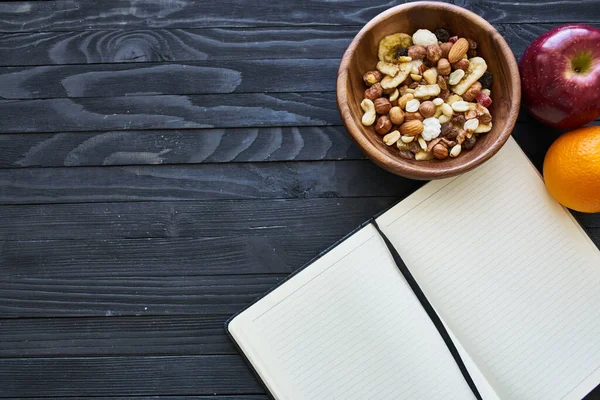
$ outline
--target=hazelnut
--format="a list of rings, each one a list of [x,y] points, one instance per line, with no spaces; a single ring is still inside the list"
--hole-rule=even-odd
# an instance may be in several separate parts
[[[444,144],[440,143],[438,143],[433,147],[432,151],[435,158],[440,159],[444,159],[448,157],[449,153],[448,149]]]
[[[462,96],[465,101],[471,102],[475,100],[476,96],[482,89],[482,84],[478,81],[476,81],[476,82],[472,84]]]
[[[391,87],[393,88],[382,89],[383,94],[388,95],[388,96],[392,94],[396,89],[395,87]]]
[[[405,116],[404,111],[398,106],[394,106],[396,107],[392,107],[389,111],[389,117],[392,123],[398,125],[402,124],[404,122]]]
[[[388,133],[391,129],[392,127],[392,123],[388,117],[386,116],[380,116],[376,122],[375,127],[375,131],[380,135],[384,135]]]
[[[429,44],[426,49],[427,53],[426,58],[433,63],[437,63],[438,61],[442,56],[442,50],[438,44]]]
[[[427,54],[427,51],[425,47],[417,45],[412,45],[408,50],[408,56],[412,58],[412,60],[421,60],[425,58]]]
[[[428,118],[433,116],[435,114],[436,108],[435,104],[431,101],[425,101],[421,103],[419,107],[419,111],[424,118]]]
[[[417,111],[415,112],[406,112],[405,115],[405,121],[416,120],[423,121],[424,119],[423,115],[419,112]]]
[[[460,60],[456,62],[452,65],[455,70],[461,69],[466,72],[467,72],[468,69],[470,64],[468,60],[466,59],[460,59]]]
[[[445,42],[440,45],[440,47],[442,51],[442,58],[447,58],[451,49],[453,45],[453,43],[449,42]]]
[[[383,92],[383,90],[380,83],[375,83],[369,88],[365,90],[364,95],[364,99],[368,99],[373,101],[382,96]]]
[[[371,86],[376,83],[380,82],[383,78],[383,74],[379,71],[378,70],[374,70],[368,72],[363,75],[363,80],[367,86]]]
[[[440,75],[449,75],[451,72],[451,66],[449,62],[446,58],[440,58],[437,65],[437,70]]]
[[[377,114],[384,115],[388,113],[392,107],[391,103],[390,102],[387,98],[382,97],[378,98],[374,101],[375,110]]]

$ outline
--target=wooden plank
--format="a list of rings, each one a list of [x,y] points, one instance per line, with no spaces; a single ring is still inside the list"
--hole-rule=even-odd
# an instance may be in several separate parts
[[[385,171],[369,161],[359,161],[337,161],[274,163],[248,163],[123,167],[36,168],[0,170],[0,204],[21,204],[167,200],[279,199],[292,198],[357,197],[404,197],[422,185],[422,182],[399,177]]]
[[[339,64],[339,59],[258,60],[205,61],[190,63],[143,63],[73,65],[26,67],[0,67],[0,97],[6,99],[37,99],[61,97],[77,98],[84,97],[113,97],[137,95],[178,94],[254,93],[303,92],[335,91],[335,78]]]
[[[6,17],[0,21],[0,31],[9,32],[42,31],[63,31],[71,29],[83,29],[87,30],[104,29],[186,28],[224,27],[289,26],[349,25],[362,25],[379,13],[398,3],[387,0],[365,3],[355,0],[336,2],[314,1],[304,3],[293,12],[289,10],[288,2],[282,0],[270,1],[268,7],[258,0],[249,0],[242,4],[233,1],[203,3],[200,8],[195,1],[185,0],[171,3],[127,0],[116,0],[108,4],[91,0],[70,1],[57,3],[30,1],[17,1],[3,4],[0,10]],[[475,12],[491,22],[497,23],[582,22],[600,20],[600,13],[587,0],[554,0],[541,3],[533,1],[511,1],[485,2],[478,0],[461,1],[460,5]]]
[[[193,395],[171,396],[164,396],[160,395],[156,396],[110,396],[108,397],[104,396],[68,397],[69,400],[272,400],[269,396],[265,395],[245,394],[240,395],[224,395],[226,396],[217,395],[197,396]],[[48,397],[27,397],[28,400],[48,400]],[[3,397],[4,400],[23,400],[23,397]]]
[[[322,127],[291,127],[167,130],[64,133],[5,134],[0,136],[0,168],[25,167],[128,165],[215,163],[274,161],[313,161],[366,159],[365,155],[354,144],[343,126]],[[539,124],[517,123],[513,134],[531,157],[541,158],[557,134],[553,130],[541,130]]]
[[[154,63],[168,61],[175,62],[265,59],[301,59],[340,58],[352,39],[360,29],[361,25],[331,27],[292,27],[260,28],[154,29],[39,32],[0,34],[0,66],[62,65],[67,64],[115,63]],[[561,23],[531,24],[514,24],[494,23],[518,58],[525,49],[536,37]],[[592,26],[600,27],[600,23],[596,22]],[[28,57],[22,57],[25,50]]]
[[[172,129],[283,126],[313,126],[340,125],[341,121],[336,107],[335,92],[324,93],[294,93],[203,95],[189,95],[129,96],[105,98],[87,98],[71,99],[65,98],[38,100],[0,100],[0,113],[5,116],[0,122],[0,133],[57,132],[100,130]]]
[[[0,359],[0,397],[17,396],[21,397],[40,396],[44,397],[93,396],[185,395],[191,394],[201,395],[263,394],[263,390],[241,357],[236,355],[216,355],[218,356],[158,357],[99,357]]]
[[[20,277],[4,278],[0,281],[0,318],[34,317],[119,316],[181,315],[196,314],[200,315],[233,314],[249,304],[272,288],[288,274],[229,275],[217,276],[194,275],[194,270],[183,276],[162,276],[137,278],[119,277],[90,277],[80,280],[51,275],[38,278],[29,278],[24,269]]]
[[[59,32],[35,32],[0,34],[0,65],[28,65],[147,62],[157,62],[172,61],[177,62],[211,60],[284,59],[307,58],[341,58],[343,52],[361,27],[358,25],[349,27],[292,27],[263,28],[165,29],[103,30]],[[22,56],[26,50],[27,57]]]
[[[395,197],[369,197],[365,198],[335,198],[268,200],[255,201],[250,200],[160,202],[92,203],[70,204],[1,206],[0,211],[2,222],[0,226],[0,241],[112,239],[160,238],[187,238],[237,236],[250,237],[255,236],[297,234],[302,236],[315,235],[335,236],[345,234],[373,215],[385,209],[400,199]]]
[[[357,223],[347,229],[330,229],[321,226],[319,231],[307,234],[289,233],[247,237],[232,234],[222,237],[79,240],[55,240],[13,241],[0,243],[0,265],[4,266],[0,276],[17,279],[24,276],[31,278],[57,277],[76,280],[89,280],[118,277],[123,279],[167,276],[247,274],[287,274],[299,267],[357,227]]]
[[[278,161],[353,160],[366,158],[350,138],[343,126],[330,126],[326,127],[284,127],[171,130],[86,132],[48,134],[42,133],[0,135],[0,168],[43,166],[89,166],[167,164],[215,163]]]
[[[237,354],[236,350],[224,332],[224,323],[231,315],[205,315],[129,317],[64,318],[21,318],[0,320],[0,357],[102,356],[153,355],[214,355]]]

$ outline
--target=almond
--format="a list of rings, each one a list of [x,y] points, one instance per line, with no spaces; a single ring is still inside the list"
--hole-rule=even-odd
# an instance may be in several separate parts
[[[460,38],[455,42],[450,51],[448,55],[448,60],[450,63],[454,63],[461,59],[465,55],[469,49],[469,42],[464,38]]]
[[[419,120],[415,119],[404,123],[400,126],[400,131],[402,135],[409,136],[414,136],[418,135],[423,132],[424,127],[422,122]]]

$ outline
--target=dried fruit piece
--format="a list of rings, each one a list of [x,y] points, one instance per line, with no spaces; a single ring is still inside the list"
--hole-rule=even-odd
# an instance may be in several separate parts
[[[435,35],[440,42],[447,42],[450,37],[450,33],[446,30],[442,28],[440,28],[435,31]]]
[[[476,99],[478,103],[487,108],[488,107],[492,104],[492,100],[489,96],[482,92],[480,92],[476,95]]]
[[[403,48],[409,48],[412,44],[412,40],[410,36],[404,33],[397,33],[385,37],[379,42],[378,57],[380,61],[392,62],[395,60],[398,49]]]
[[[408,48],[406,47],[402,47],[397,49],[395,57],[397,59],[401,57],[407,57],[408,55]]]
[[[441,90],[439,85],[435,84],[431,85],[420,85],[415,89],[415,93],[414,94],[415,98],[427,98],[434,97],[439,95]]]
[[[488,132],[492,129],[493,125],[493,123],[491,122],[487,124],[480,124],[476,130],[475,129],[474,133],[484,133]]]
[[[458,36],[453,36],[449,38],[448,42],[452,43],[453,44],[459,39]]]
[[[470,150],[475,146],[476,140],[476,136],[471,136],[471,137],[466,139],[462,146],[464,150]]]
[[[380,61],[379,61],[376,66],[377,70],[381,72],[383,74],[394,77],[398,72],[399,70],[399,65],[390,62]]]
[[[468,41],[464,38],[459,38],[454,44],[450,50],[448,57],[449,62],[452,63],[456,62],[462,58],[466,54],[469,49],[469,45]]]
[[[381,82],[382,89],[390,89],[395,88],[405,81],[408,76],[411,69],[415,62],[409,62],[407,63],[395,64],[398,69],[397,73],[393,76],[385,76]]]
[[[401,157],[405,159],[414,160],[415,158],[415,156],[413,152],[406,150],[402,150],[398,152],[400,156]]]
[[[479,82],[481,83],[483,89],[488,89],[490,88],[492,84],[492,80],[493,76],[491,72],[487,71],[479,78]]]
[[[487,65],[484,59],[480,57],[475,57],[470,59],[470,63],[467,75],[461,82],[454,86],[453,90],[456,94],[460,95],[464,94],[469,87],[474,83],[484,74],[487,69]]]
[[[421,151],[415,154],[415,158],[417,161],[421,161],[430,160],[434,158],[433,154],[434,153],[425,151]]]

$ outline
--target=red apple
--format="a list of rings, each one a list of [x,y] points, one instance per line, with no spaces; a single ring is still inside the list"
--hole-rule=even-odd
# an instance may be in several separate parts
[[[539,121],[553,127],[564,129],[571,129],[585,125],[600,116],[600,30],[593,27],[579,24],[568,24],[553,29],[539,36],[525,51],[520,61],[520,70],[524,104],[527,110]]]

